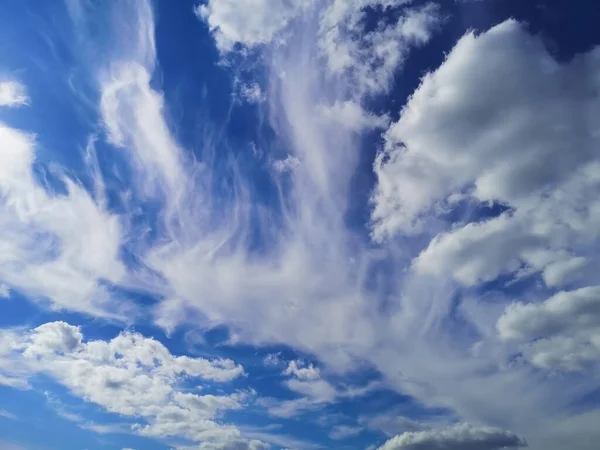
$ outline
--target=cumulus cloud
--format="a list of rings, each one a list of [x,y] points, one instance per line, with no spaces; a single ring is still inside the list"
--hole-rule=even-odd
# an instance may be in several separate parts
[[[450,195],[464,191],[476,201],[494,201],[504,203],[518,210],[535,209],[544,189],[555,189],[594,160],[597,137],[588,125],[599,107],[597,97],[585,94],[596,89],[598,81],[595,75],[600,53],[596,49],[570,63],[562,65],[553,60],[538,37],[530,35],[516,21],[507,21],[480,35],[468,34],[459,41],[440,68],[426,76],[403,110],[400,120],[392,125],[386,133],[386,146],[374,165],[380,182],[374,196],[374,234],[377,239],[399,232],[409,232],[422,226],[422,216],[431,211],[434,204],[447,200]],[[587,86],[580,90],[579,83],[564,80],[582,80]],[[490,76],[497,81],[493,89],[488,88]]]
[[[17,368],[20,376],[42,373],[47,374],[66,387],[76,396],[96,404],[110,412],[146,421],[135,425],[129,431],[145,436],[162,437],[181,437],[208,445],[223,445],[233,442],[242,443],[246,442],[238,429],[229,425],[222,425],[215,421],[226,411],[240,409],[253,396],[252,392],[235,392],[228,395],[202,395],[182,390],[181,385],[183,380],[195,380],[201,387],[200,380],[224,383],[243,375],[243,368],[230,360],[222,359],[209,360],[184,356],[174,356],[162,343],[135,333],[124,332],[109,341],[97,340],[85,341],[81,329],[63,322],[49,322],[29,331],[25,330],[3,331],[0,346],[3,351],[3,359],[14,363],[12,367],[0,367],[0,372],[5,369],[10,377]],[[82,427],[104,432],[115,432],[113,427],[103,431],[102,427],[81,422]]]
[[[283,372],[284,375],[292,375],[301,380],[315,380],[320,378],[320,371],[311,364],[303,368],[303,364],[298,361],[294,360],[289,362],[288,366]]]
[[[403,8],[398,20],[392,24],[383,24],[368,33],[362,32],[362,21],[366,15],[365,11],[367,7],[384,9],[410,4],[411,0],[359,0],[347,1],[335,0],[323,12],[320,24],[320,39],[317,43],[327,60],[330,73],[335,76],[345,75],[351,78],[354,92],[358,95],[381,93],[389,90],[394,74],[403,63],[410,49],[428,41],[441,21],[437,4],[428,3],[421,7]]]
[[[521,326],[551,325],[554,316],[539,302],[556,288],[573,289],[596,284],[591,268],[597,265],[599,172],[598,135],[591,124],[600,104],[596,95],[598,83],[598,48],[582,53],[569,62],[557,62],[549,54],[539,37],[529,34],[520,23],[510,20],[478,35],[470,33],[461,38],[440,68],[426,75],[384,137],[386,142],[373,167],[379,180],[373,195],[373,238],[390,246],[409,244],[409,250],[420,253],[412,261],[410,274],[402,280],[402,299],[394,316],[394,339],[409,339],[411,347],[389,344],[389,351],[375,356],[379,367],[403,390],[434,406],[448,405],[465,420],[481,420],[513,429],[539,444],[551,424],[572,413],[570,400],[593,395],[598,379],[589,375],[577,386],[548,377],[548,373],[524,363],[528,360],[539,368],[568,369],[588,367],[596,356],[596,332],[586,328],[578,335],[570,324],[578,322],[580,303],[563,300],[575,308],[555,334],[509,338]],[[484,282],[497,281],[496,289],[502,291],[501,276],[532,289],[519,294],[524,305],[509,307],[497,326],[505,336],[498,342],[496,322],[512,299],[485,290]],[[491,206],[503,213],[480,218],[478,212]],[[532,405],[546,405],[544,419]],[[457,298],[460,304],[456,320],[453,308]],[[394,376],[395,367],[402,367],[402,373]],[[535,284],[524,279],[536,275]],[[525,314],[531,308],[540,314]],[[508,405],[518,397],[519,405]],[[524,322],[517,321],[523,312]]]
[[[249,2],[241,0],[210,0],[205,4],[200,4],[195,9],[197,16],[206,22],[213,34],[218,47],[223,52],[231,51],[237,42],[250,47],[271,42],[289,23],[312,4],[312,0],[296,0],[283,2],[276,0],[260,0],[256,2]]]
[[[448,428],[414,432],[407,432],[388,440],[379,450],[500,450],[504,449],[526,447],[526,442],[514,434],[503,430],[487,427],[478,427],[463,423]]]
[[[28,98],[26,87],[18,81],[10,80],[0,80],[0,107],[13,107],[28,106],[30,101],[29,96]]]
[[[447,426],[448,424],[445,417],[428,417],[426,422],[408,418],[402,415],[401,408],[392,408],[391,410],[380,412],[374,415],[364,415],[359,417],[359,423],[370,430],[380,432],[389,437],[392,437],[407,432],[413,432],[431,429],[430,428]]]
[[[595,286],[581,288],[574,291],[562,291],[540,303],[517,303],[509,305],[498,321],[497,326],[500,339],[528,343],[524,351],[532,363],[540,367],[579,370],[587,365],[600,360],[600,287]]]
[[[234,49],[236,43],[250,48],[266,44],[282,45],[286,40],[286,31],[301,36],[308,27],[303,23],[316,14],[318,21],[316,43],[327,64],[329,74],[336,78],[343,77],[351,80],[352,92],[359,96],[381,92],[389,89],[394,73],[403,63],[411,48],[427,42],[441,21],[437,5],[431,2],[420,7],[406,8],[413,0],[337,0],[319,3],[312,0],[294,0],[285,2],[266,0],[251,3],[239,0],[216,1],[211,0],[204,4],[198,5],[195,10],[198,17],[207,23],[213,33],[218,48],[226,53]],[[388,11],[393,7],[403,7],[399,19],[391,24],[383,24],[367,33],[363,32],[363,21],[368,8]],[[301,23],[292,30],[288,29],[294,21]]]

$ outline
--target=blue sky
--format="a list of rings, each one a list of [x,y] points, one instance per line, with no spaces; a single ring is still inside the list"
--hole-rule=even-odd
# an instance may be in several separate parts
[[[600,301],[599,270],[600,190],[600,36],[592,1],[432,0],[113,0],[6,1],[0,7],[0,450],[221,450],[312,449],[408,450],[595,449],[600,439]]]

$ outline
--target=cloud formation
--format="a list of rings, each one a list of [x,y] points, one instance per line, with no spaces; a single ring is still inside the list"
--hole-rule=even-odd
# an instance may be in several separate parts
[[[596,412],[577,409],[576,400],[592,396],[597,389],[598,334],[597,247],[600,224],[598,137],[592,124],[600,111],[597,94],[600,53],[595,48],[563,64],[552,59],[541,40],[512,19],[480,34],[469,33],[460,39],[439,68],[426,75],[393,124],[396,111],[369,111],[372,99],[391,90],[411,50],[426,44],[445,21],[436,3],[382,0],[274,1],[208,0],[194,11],[206,23],[223,58],[249,58],[261,51],[266,72],[264,85],[242,84],[238,94],[265,110],[273,149],[266,143],[268,197],[248,178],[240,161],[208,124],[198,148],[185,148],[169,125],[169,97],[160,87],[153,12],[149,1],[113,4],[106,19],[107,41],[121,43],[106,50],[87,27],[94,12],[92,3],[67,2],[78,37],[95,51],[89,68],[97,90],[97,116],[83,155],[90,188],[69,171],[44,166],[37,158],[41,137],[0,122],[0,294],[18,292],[54,310],[65,310],[125,323],[148,319],[172,334],[180,327],[228,328],[228,344],[283,345],[311,356],[312,365],[271,355],[264,364],[277,368],[287,399],[257,398],[252,390],[206,394],[181,388],[184,381],[226,383],[243,375],[244,369],[232,361],[176,356],[157,341],[129,331],[107,340],[85,340],[79,327],[55,321],[30,330],[3,330],[0,340],[0,384],[30,389],[33,374],[47,374],[74,394],[128,420],[128,430],[147,437],[184,439],[200,449],[259,450],[284,439],[226,424],[222,416],[252,403],[272,417],[290,418],[375,392],[384,385],[445,416],[436,426],[463,420],[514,430],[539,448],[558,448],[570,435],[597,436]],[[416,420],[379,421],[367,428],[404,431],[381,448],[490,450],[523,446],[523,439],[501,429],[462,424],[435,429]],[[357,203],[367,195],[359,176],[365,164],[363,137],[384,128],[383,145],[373,167],[377,181],[370,205]],[[375,371],[382,381],[349,385],[331,380],[365,368]],[[485,290],[486,282],[503,285],[505,276],[511,283],[536,284],[514,296]],[[333,440],[360,436],[363,428],[337,424],[329,433]],[[134,303],[126,293],[140,293],[153,299],[149,307]],[[564,382],[574,371],[588,375],[577,383]],[[114,166],[101,168],[97,145]],[[371,241],[363,220],[371,213]],[[105,425],[83,424],[91,429],[108,431]],[[501,213],[481,214],[487,208]]]
[[[10,80],[0,80],[0,107],[13,107],[28,106],[30,101],[25,86],[18,81]]]
[[[307,411],[315,411],[329,404],[333,404],[338,400],[346,398],[360,398],[381,387],[380,383],[372,382],[359,387],[348,386],[338,387],[325,379],[321,373],[320,369],[311,364],[307,365],[299,361],[292,360],[281,374],[289,377],[282,384],[299,397],[291,400],[279,400],[271,398],[260,399],[260,403],[267,408],[268,413],[272,416],[277,417],[289,418]],[[333,430],[335,436],[341,436],[350,429],[343,429],[337,433]]]
[[[123,332],[109,341],[97,340],[85,341],[81,329],[63,322],[50,322],[31,330],[3,331],[0,342],[0,349],[4,363],[0,369],[3,377],[29,377],[39,373],[47,374],[70,390],[72,394],[100,406],[107,411],[144,422],[131,424],[130,431],[142,435],[162,438],[176,436],[207,445],[224,445],[232,442],[246,442],[237,428],[216,422],[223,412],[240,408],[254,394],[242,391],[228,395],[198,394],[183,388],[182,380],[194,380],[198,389],[208,381],[225,383],[243,375],[243,368],[230,360],[222,359],[210,360],[173,355],[159,342],[136,333]]]
[[[563,291],[558,293],[541,303],[530,304],[516,303],[509,306],[498,321],[497,328],[501,339],[527,343],[524,352],[534,365],[544,368],[557,368],[567,370],[580,370],[589,365],[596,365],[600,359],[600,287],[592,286],[578,289],[574,291]]]
[[[516,209],[515,220],[520,225],[522,216],[541,220],[545,204],[539,198],[546,188],[555,193],[572,177],[591,175],[584,173],[596,159],[595,149],[597,137],[587,125],[598,110],[598,98],[586,94],[597,87],[597,79],[593,75],[597,70],[598,50],[593,50],[570,63],[562,65],[552,59],[538,37],[528,34],[519,23],[510,20],[478,36],[471,33],[461,38],[440,68],[426,76],[403,110],[400,120],[392,125],[386,134],[385,150],[380,155],[375,166],[379,181],[375,195],[374,234],[377,239],[400,232],[410,232],[422,228],[424,217],[435,212],[434,205],[453,201],[452,195],[462,194],[479,202],[500,202]],[[579,83],[567,83],[566,80],[584,80],[588,84],[580,90]],[[492,76],[498,81],[491,90],[487,82]],[[581,180],[593,183],[593,179]]]
[[[285,2],[274,0],[261,0],[251,3],[238,0],[228,0],[222,1],[210,0],[205,4],[199,5],[194,9],[199,18],[206,21],[215,39],[218,48],[225,52],[233,50],[234,45],[238,43],[249,46],[254,46],[271,42],[289,23],[312,4],[312,0],[300,0]]]
[[[0,268],[3,280],[10,288],[20,290],[33,299],[49,300],[55,309],[65,309],[107,317],[123,317],[125,311],[133,311],[133,306],[125,299],[113,303],[107,284],[100,282],[116,283],[124,277],[125,267],[118,255],[123,231],[119,219],[108,211],[81,185],[60,172],[55,174],[67,193],[53,195],[48,182],[45,186],[34,173],[36,142],[34,136],[0,123],[0,141],[2,148],[0,175],[0,210],[2,214],[0,221],[3,231],[0,241],[0,246],[3,250],[0,259]]]
[[[510,432],[487,427],[477,427],[463,423],[448,428],[425,431],[404,433],[387,441],[379,450],[496,450],[525,447],[527,446],[526,442]]]

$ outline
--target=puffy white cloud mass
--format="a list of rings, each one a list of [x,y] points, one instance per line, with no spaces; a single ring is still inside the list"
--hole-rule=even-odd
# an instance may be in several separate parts
[[[349,1],[337,0],[330,3],[321,16],[319,46],[326,58],[330,73],[335,76],[345,75],[352,80],[352,91],[359,95],[374,94],[387,91],[391,87],[394,75],[403,64],[411,48],[424,44],[429,40],[441,21],[437,4],[427,3],[420,7],[406,7],[413,2],[409,0],[359,0]],[[396,23],[381,25],[368,33],[362,33],[361,23],[365,16],[365,7],[379,7],[384,10],[392,6],[396,7],[406,5]]]
[[[567,370],[579,370],[590,364],[597,365],[600,360],[600,286],[580,288],[574,291],[563,291],[558,293],[541,303],[516,303],[509,306],[498,321],[497,328],[501,339],[528,343],[524,351],[533,364],[546,368],[559,368]]]
[[[600,111],[600,102],[596,93],[600,85],[600,52],[597,48],[562,65],[551,58],[540,39],[525,32],[519,23],[508,21],[479,36],[470,34],[462,38],[439,69],[427,75],[404,109],[401,118],[386,132],[386,146],[375,164],[379,182],[374,198],[374,237],[378,240],[397,233],[426,231],[427,221],[434,215],[451,209],[457,200],[499,203],[510,209],[496,217],[478,222],[453,225],[451,229],[436,236],[414,261],[413,267],[419,274],[450,277],[467,286],[476,286],[505,274],[520,278],[538,273],[548,288],[592,282],[593,267],[597,267],[597,258],[592,249],[597,244],[600,221],[600,174],[599,139],[592,123]],[[542,304],[516,304],[509,307],[497,324],[501,339],[530,342],[524,349],[526,357],[539,367],[574,370],[598,360],[597,287],[588,287],[557,294]],[[492,86],[488,81],[492,76],[496,81]]]
[[[393,349],[378,358],[382,371],[393,375],[395,354],[403,374],[390,376],[404,389],[432,405],[451,405],[463,419],[475,421],[488,416],[488,423],[499,424],[528,437],[535,448],[556,447],[569,435],[565,428],[549,425],[575,414],[569,426],[578,421],[589,426],[588,419],[571,410],[575,398],[588,398],[597,388],[597,346],[596,281],[599,220],[600,167],[599,136],[594,121],[599,112],[600,48],[594,48],[566,62],[553,59],[539,37],[531,34],[519,23],[510,20],[477,35],[471,32],[460,39],[439,68],[426,75],[384,137],[385,143],[373,166],[379,181],[373,195],[373,240],[392,246],[413,242],[410,276],[403,278],[403,297],[394,316],[395,327],[413,330],[392,332],[397,339],[409,339],[411,348]],[[554,379],[538,368],[565,371],[589,369],[574,383]],[[496,281],[493,290],[503,291],[505,278],[516,284],[512,295],[521,301],[502,312],[512,299],[488,289],[482,283]],[[481,209],[495,205],[505,212],[483,219],[476,216]],[[453,303],[459,298],[460,327],[453,325]],[[529,407],[544,404],[544,415]],[[516,397],[520,406],[508,406]],[[586,448],[585,438],[576,444]],[[567,289],[553,296],[556,289]],[[585,435],[595,434],[589,427]]]
[[[336,78],[341,76],[351,80],[351,90],[358,95],[378,93],[389,90],[394,73],[403,63],[411,47],[427,42],[441,21],[437,5],[432,2],[420,7],[412,7],[413,0],[339,0],[324,2],[309,0],[272,1],[268,0],[249,1],[243,0],[210,0],[196,7],[196,15],[205,21],[213,32],[217,46],[221,51],[226,53],[233,50],[236,43],[250,48],[263,44],[281,45],[290,36],[302,36],[316,15],[318,24],[316,43],[327,63],[329,74]],[[367,33],[363,31],[366,8],[388,10],[393,7],[403,7],[402,13],[394,24],[383,24]],[[291,28],[293,21],[297,21],[301,24]]]
[[[198,5],[195,9],[196,14],[206,22],[213,33],[218,47],[222,51],[231,51],[236,43],[252,46],[269,43],[280,32],[287,26],[289,22],[312,4],[312,0],[296,0],[290,1],[268,0],[254,0],[250,1],[236,0],[210,0],[205,4]]]
[[[507,21],[480,35],[468,34],[461,39],[440,68],[426,76],[403,110],[400,120],[392,125],[386,134],[386,145],[375,166],[380,181],[374,197],[375,236],[379,238],[399,232],[409,232],[420,228],[427,213],[431,213],[434,205],[452,200],[451,195],[463,193],[474,200],[484,202],[495,201],[514,207],[523,216],[527,210],[540,209],[540,197],[558,195],[575,176],[585,177],[579,183],[594,183],[592,165],[597,159],[597,135],[593,133],[592,118],[598,113],[599,103],[596,95],[588,95],[597,88],[600,51],[593,50],[562,66],[550,56],[539,38],[529,34],[516,21]],[[567,226],[578,218],[565,214]],[[497,81],[491,86],[488,81],[492,78]]]
[[[514,434],[503,430],[487,427],[479,427],[464,423],[447,428],[415,432],[407,432],[392,438],[385,443],[379,450],[504,450],[514,448],[527,447],[526,442]]]
[[[0,336],[0,377],[25,379],[39,373],[48,375],[69,389],[72,394],[102,407],[107,411],[144,421],[133,425],[131,431],[144,436],[164,437],[175,436],[207,445],[223,445],[233,442],[246,442],[237,428],[229,425],[222,425],[215,421],[225,411],[239,409],[253,396],[251,392],[235,392],[228,395],[198,394],[182,386],[184,380],[194,380],[199,388],[208,381],[224,383],[243,375],[243,368],[230,360],[222,359],[211,360],[174,355],[160,342],[137,333],[123,332],[109,341],[97,340],[85,341],[80,328],[61,322],[50,322],[31,330],[3,330]]]

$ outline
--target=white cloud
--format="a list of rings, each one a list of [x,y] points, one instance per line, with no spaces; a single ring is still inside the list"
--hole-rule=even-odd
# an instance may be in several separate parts
[[[271,353],[266,355],[263,359],[263,364],[267,367],[276,367],[282,364],[284,362],[281,358],[281,354],[279,353]]]
[[[463,423],[448,428],[414,432],[406,432],[387,441],[379,450],[498,450],[526,447],[527,443],[516,435],[507,431],[488,427],[478,427]]]
[[[355,0],[351,1],[337,0],[330,3],[323,13],[320,24],[320,38],[318,43],[327,60],[330,73],[335,76],[346,75],[352,80],[352,91],[359,95],[384,92],[389,89],[395,73],[402,65],[410,49],[428,41],[440,22],[438,7],[433,2],[418,8],[404,8],[396,24],[383,24],[368,33],[363,32],[361,23],[364,16],[364,9],[368,6],[385,8],[411,3],[411,0]]]
[[[104,210],[83,187],[63,175],[59,175],[67,190],[66,194],[52,194],[36,180],[33,171],[36,144],[33,136],[0,123],[0,144],[3,149],[0,166],[0,205],[2,233],[0,240],[0,276],[5,286],[20,290],[33,299],[41,298],[50,300],[56,309],[67,308],[76,311],[111,317],[123,317],[124,311],[132,310],[131,304],[124,299],[118,304],[109,304],[109,295],[106,285],[98,281],[117,282],[123,277],[125,269],[118,256],[122,231],[120,219]]]
[[[419,252],[406,276],[398,282],[402,293],[395,303],[388,348],[372,357],[401,391],[417,397],[428,406],[449,406],[461,419],[509,428],[528,438],[534,448],[563,448],[545,437],[555,424],[574,415],[574,399],[585,398],[598,389],[594,370],[587,372],[580,383],[570,383],[539,368],[564,370],[594,365],[596,332],[584,327],[580,334],[567,325],[580,320],[576,306],[556,334],[499,341],[495,325],[510,299],[481,285],[485,281],[498,281],[494,288],[502,291],[498,278],[503,275],[528,289],[519,295],[524,303],[512,314],[510,306],[500,324],[511,325],[529,308],[542,314],[524,314],[530,320],[522,329],[550,320],[538,302],[559,288],[576,290],[596,282],[599,218],[600,166],[597,152],[598,136],[592,123],[600,108],[598,97],[587,94],[598,90],[598,48],[582,54],[569,63],[557,62],[550,56],[540,38],[529,34],[522,25],[510,20],[486,32],[464,36],[437,70],[425,76],[401,113],[400,119],[387,130],[384,147],[374,166],[379,182],[374,193],[373,238],[394,249],[397,245],[410,259]],[[498,216],[470,223],[469,214],[492,204],[502,204],[506,211]],[[586,419],[578,416],[569,426],[596,436]],[[566,427],[560,427],[563,443],[569,434]],[[539,278],[525,282],[527,275]],[[577,442],[585,449],[584,439]]]
[[[439,69],[425,77],[405,108],[399,121],[391,126],[386,135],[386,148],[375,165],[379,181],[375,196],[374,237],[379,240],[392,235],[440,229],[432,220],[438,213],[452,209],[451,195],[462,194],[473,204],[497,201],[510,209],[499,216],[477,223],[459,223],[434,237],[413,263],[415,274],[438,279],[452,279],[466,286],[477,286],[506,274],[517,280],[539,273],[547,288],[595,283],[593,273],[598,262],[595,252],[599,226],[600,161],[597,154],[598,137],[589,124],[600,107],[597,97],[584,95],[563,80],[586,80],[586,89],[597,89],[598,50],[592,50],[569,64],[559,64],[550,57],[539,39],[526,33],[519,24],[510,20],[478,36],[468,35],[462,38]],[[523,302],[509,307],[497,323],[500,336],[507,344],[500,352],[508,360],[511,349],[539,368],[561,370],[582,370],[595,364],[599,357],[599,332],[594,313],[584,313],[577,308],[596,302],[594,286],[557,294],[546,302],[538,303],[536,290],[523,294]],[[494,340],[492,325],[500,314],[484,304],[467,308],[488,312],[475,316],[474,326]],[[491,90],[488,80],[492,77],[497,80]]]
[[[283,375],[292,375],[301,380],[315,380],[321,377],[319,369],[310,364],[304,368],[303,365],[300,361],[293,360],[289,362],[288,367],[284,370]]]
[[[81,429],[93,432],[100,435],[129,434],[133,433],[132,432],[131,427],[123,424],[99,424],[91,422],[82,422],[77,424]]]
[[[145,421],[130,428],[130,432],[153,437],[178,437],[201,443],[220,445],[231,441],[246,442],[239,430],[233,426],[220,424],[216,421],[224,411],[239,409],[255,394],[246,392],[235,392],[228,395],[200,395],[182,390],[183,380],[199,383],[203,380],[224,383],[243,375],[243,368],[230,360],[221,359],[211,360],[172,355],[162,343],[136,333],[124,332],[109,341],[97,340],[85,341],[80,329],[63,322],[49,322],[29,331],[23,330],[3,331],[0,346],[3,359],[15,363],[10,367],[0,367],[0,373],[4,370],[11,376],[16,368],[20,377],[42,373],[47,374],[70,390],[72,394],[102,407],[109,412]],[[61,411],[64,416],[79,423],[80,427],[103,433],[124,432],[123,428],[87,423],[81,418]]]
[[[193,317],[203,325],[226,324],[240,340],[255,344],[281,342],[326,357],[328,364],[346,369],[353,364],[355,354],[361,354],[373,344],[377,333],[370,320],[375,301],[363,292],[371,256],[347,228],[347,214],[351,198],[349,191],[360,158],[361,140],[355,135],[365,129],[382,126],[388,118],[365,112],[359,93],[352,91],[357,81],[346,72],[334,76],[324,71],[317,44],[323,35],[312,24],[279,18],[278,8],[291,8],[283,15],[303,14],[305,6],[298,3],[279,4],[265,12],[269,2],[228,2],[208,2],[199,8],[200,15],[214,28],[218,47],[227,51],[235,40],[249,47],[271,40],[266,106],[271,127],[288,154],[285,159],[269,162],[275,172],[286,171],[286,177],[272,177],[282,208],[277,212],[255,209],[248,203],[252,196],[242,178],[233,188],[235,199],[229,207],[218,206],[228,217],[216,224],[210,215],[202,213],[210,209],[212,197],[199,187],[192,200],[185,197],[173,207],[183,219],[167,229],[178,231],[166,237],[162,248],[152,248],[143,259],[147,265],[163,277],[152,285],[166,298],[155,310],[157,324],[170,328]],[[405,56],[413,45],[426,39],[413,25],[427,11],[405,10],[393,27],[402,44],[392,44]],[[246,247],[257,229],[260,240],[269,244],[266,255],[255,255]],[[343,18],[377,2],[359,2],[339,13]],[[322,21],[328,4],[307,4]],[[283,40],[279,37],[288,31],[306,38]],[[261,22],[261,32],[253,33],[254,21]],[[271,28],[262,26],[263,20],[278,22]],[[203,175],[210,171],[202,168],[194,172]],[[178,179],[186,179],[185,170]]]
[[[507,307],[497,324],[500,339],[527,343],[524,352],[534,365],[546,368],[558,368],[568,370],[579,370],[590,364],[595,364],[600,358],[600,288],[596,286],[581,288],[577,290],[560,292],[541,303],[516,303]]]
[[[334,440],[343,440],[352,437],[358,436],[362,431],[362,427],[344,425],[334,426],[329,435],[329,437]]]
[[[9,298],[11,294],[10,289],[7,285],[1,284],[0,285],[0,298]]]
[[[250,46],[271,42],[266,105],[269,123],[279,144],[301,163],[285,177],[274,176],[278,214],[252,207],[252,195],[234,161],[230,166],[233,183],[230,202],[209,195],[217,174],[207,165],[186,159],[186,152],[168,128],[163,96],[152,77],[156,62],[150,2],[127,2],[123,22],[106,28],[121,38],[97,71],[101,101],[99,110],[107,139],[132,164],[124,218],[107,211],[100,195],[89,195],[74,182],[68,196],[49,194],[39,182],[28,182],[33,160],[32,138],[23,132],[6,132],[24,150],[1,154],[9,162],[0,165],[0,186],[11,192],[0,218],[5,240],[0,240],[0,275],[10,288],[53,300],[54,307],[122,318],[134,315],[119,309],[123,302],[101,289],[112,282],[153,294],[159,301],[152,311],[156,323],[170,330],[187,321],[198,328],[226,325],[239,342],[261,344],[283,343],[320,359],[319,368],[345,374],[363,364],[375,366],[388,383],[424,406],[448,409],[463,419],[499,424],[537,439],[572,415],[573,400],[587,396],[598,384],[592,378],[569,384],[520,364],[506,364],[506,348],[484,339],[495,332],[494,325],[506,301],[491,306],[479,301],[453,310],[457,292],[445,276],[424,279],[416,271],[400,272],[413,253],[393,242],[378,249],[358,238],[347,221],[354,201],[352,183],[361,157],[361,140],[355,135],[364,129],[381,126],[380,117],[368,116],[362,97],[391,87],[392,78],[411,48],[424,43],[438,24],[437,10],[432,7],[399,10],[399,20],[362,39],[360,31],[362,6],[391,2],[337,1],[322,6],[320,21],[333,14],[335,4],[340,17],[326,26],[294,22],[301,39],[281,39],[300,11],[280,2],[269,11],[249,15],[250,2],[210,1],[200,13],[214,30],[221,51],[228,51],[235,40]],[[530,271],[540,272],[548,286],[585,282],[587,276],[576,269],[594,270],[593,248],[600,210],[597,206],[597,170],[587,162],[562,174],[550,168],[534,184],[546,176],[554,188],[543,199],[528,194],[526,183],[504,184],[503,166],[512,181],[524,182],[512,172],[515,167],[529,167],[526,154],[541,160],[536,142],[548,127],[553,157],[556,142],[566,139],[552,122],[569,89],[558,96],[555,78],[576,78],[595,63],[595,52],[582,56],[579,65],[558,65],[549,58],[538,41],[510,22],[478,37],[466,36],[437,73],[428,75],[398,123],[387,132],[387,146],[376,167],[379,179],[376,213],[381,213],[376,230],[380,237],[415,230],[414,222],[429,223],[422,217],[448,206],[444,200],[462,198],[476,203],[494,198],[510,205],[512,213],[467,229],[483,242],[506,242],[497,254],[478,255],[476,242],[460,225],[437,238],[415,264],[421,273],[446,275],[469,285],[517,270],[520,277]],[[20,341],[18,332],[1,336],[0,383],[24,386],[32,370],[52,375],[75,393],[112,411],[135,415],[140,423],[133,431],[149,437],[182,437],[200,443],[200,448],[261,448],[247,432],[217,422],[223,412],[244,404],[239,392],[215,397],[180,391],[175,381],[212,369],[223,376],[237,367],[207,367],[163,353],[142,336],[126,332],[111,341],[86,341],[70,328],[49,327]],[[297,367],[284,383],[298,398],[266,404],[272,414],[288,416],[359,396],[379,385],[335,386],[317,367]],[[35,221],[34,235],[51,241],[46,246],[54,265],[43,268],[55,278],[34,276],[40,243],[30,238],[31,215],[13,213],[17,205],[41,199],[36,211],[52,212]],[[340,24],[332,42],[339,50],[346,46],[350,60],[330,61],[325,72],[316,49],[323,44],[324,33]],[[137,204],[151,201],[158,219],[133,228],[128,216],[136,214]],[[118,257],[125,246],[147,270],[126,270]],[[569,422],[582,436],[591,436],[597,424],[586,418]],[[157,352],[181,371],[171,372],[143,356]],[[567,119],[594,108],[563,101]],[[111,356],[117,343],[136,349],[127,351],[132,362]],[[374,275],[384,265],[391,272],[389,285]],[[214,153],[210,136],[203,140],[202,155]],[[536,95],[528,100],[518,88],[526,72],[526,90]],[[455,327],[455,314],[466,314],[464,326]],[[497,153],[516,159],[509,164],[496,160]],[[250,249],[257,241],[269,244],[254,254]],[[526,136],[514,151],[513,135]],[[507,72],[491,90],[489,80]],[[498,112],[506,111],[520,120],[508,120]],[[144,225],[159,236],[148,239]],[[527,106],[532,100],[537,106],[529,115]],[[419,155],[405,161],[411,148]],[[14,350],[11,341],[27,346]],[[576,206],[591,205],[584,214]],[[101,176],[96,191],[104,190]],[[2,256],[15,255],[7,264]]]
[[[323,105],[319,108],[322,116],[323,120],[327,121],[336,122],[352,131],[359,132],[370,129],[384,128],[389,125],[389,117],[385,116],[380,116],[367,112],[359,105],[352,101],[346,101],[342,102],[337,102],[330,106]]]
[[[29,96],[28,98],[26,87],[18,81],[10,80],[6,80],[4,81],[0,80],[0,107],[13,107],[28,106],[30,101]]]
[[[261,441],[255,440],[248,441],[231,439],[229,442],[213,444],[211,443],[204,443],[197,447],[177,447],[177,450],[268,450],[270,446]]]
[[[206,22],[213,34],[218,47],[223,52],[231,51],[237,42],[250,47],[271,42],[286,26],[304,10],[312,4],[312,0],[295,0],[282,2],[278,0],[255,0],[250,2],[243,0],[210,0],[205,4],[198,5],[195,9],[197,16]]]
[[[449,422],[445,422],[439,417],[428,417],[427,422],[411,419],[403,415],[399,408],[392,408],[391,410],[380,412],[372,416],[364,415],[359,417],[359,424],[363,425],[370,430],[380,432],[390,437],[407,432],[412,432],[425,430],[437,427],[447,426]]]
[[[596,97],[583,94],[578,84],[565,84],[564,79],[583,80],[592,91],[599,81],[591,75],[597,68],[597,49],[581,57],[582,63],[558,64],[547,52],[539,38],[528,34],[517,22],[507,21],[480,35],[468,34],[460,40],[441,67],[426,76],[403,110],[400,120],[392,125],[386,134],[386,145],[375,166],[379,181],[374,197],[374,235],[378,240],[398,232],[409,232],[420,228],[424,214],[431,212],[434,204],[445,201],[450,195],[466,190],[474,201],[495,201],[504,203],[520,211],[535,208],[544,189],[554,189],[593,160],[598,139],[588,125],[600,106]],[[489,79],[497,80],[493,89],[489,89]]]
[[[150,82],[152,67],[145,67],[136,62],[127,61],[113,67],[111,74],[102,85],[101,110],[110,143],[118,147],[126,147],[140,179],[136,185],[143,187],[142,194],[149,196],[164,195],[169,197],[170,201],[176,202],[180,196],[184,181],[184,172],[181,158],[181,151],[171,135],[163,116],[163,99],[161,94],[151,89]]]
[[[266,98],[266,95],[263,91],[260,86],[257,82],[253,82],[249,83],[242,83],[239,88],[239,94],[242,99],[248,103],[252,104],[256,104],[264,102]]]
[[[328,404],[332,404],[343,398],[356,398],[364,396],[371,392],[380,388],[381,384],[377,382],[372,382],[360,387],[350,386],[342,386],[338,387],[323,378],[320,369],[311,364],[307,365],[300,361],[292,360],[281,374],[291,377],[283,382],[287,388],[300,396],[295,399],[282,401],[270,398],[262,398],[258,402],[266,407],[271,416],[288,418],[308,410],[316,410]]]
[[[283,173],[292,171],[296,168],[301,164],[298,158],[292,155],[287,155],[285,159],[274,160],[272,164],[273,168],[276,172]]]
[[[10,412],[4,409],[0,409],[0,417],[11,420],[17,420],[17,416]]]
[[[420,273],[438,275],[450,274],[458,281],[466,285],[474,285],[480,282],[492,280],[503,274],[516,273],[520,276],[541,273],[543,281],[550,287],[559,287],[565,284],[589,279],[595,259],[588,249],[598,237],[597,226],[600,222],[600,203],[595,200],[592,193],[600,190],[600,179],[597,174],[600,162],[592,162],[583,169],[576,171],[564,182],[540,197],[533,196],[513,211],[480,223],[471,223],[437,236],[415,261],[415,267]],[[564,219],[556,215],[557,210],[565,214]],[[580,205],[588,205],[582,209]]]
[[[554,287],[561,286],[570,282],[578,279],[583,270],[587,267],[590,261],[587,257],[574,257],[573,258],[561,260],[548,264],[544,269],[542,274],[545,284],[550,287]]]
[[[301,36],[309,27],[305,22],[310,21],[311,14],[318,16],[318,29],[317,44],[326,60],[330,74],[336,78],[343,76],[351,80],[352,91],[358,95],[378,93],[389,89],[394,74],[404,61],[411,47],[427,42],[440,22],[437,5],[431,3],[419,8],[405,8],[396,23],[378,27],[368,33],[362,33],[362,21],[367,7],[380,7],[384,9],[412,3],[412,0],[336,0],[319,3],[312,0],[292,0],[288,1],[258,0],[250,2],[241,0],[210,0],[205,4],[198,5],[195,10],[198,17],[207,23],[213,34],[218,48],[225,53],[231,51],[236,43],[250,48],[266,44],[282,45],[290,35]],[[289,28],[296,19],[299,23],[293,32]]]

